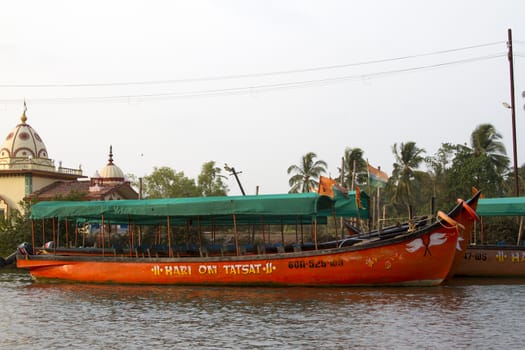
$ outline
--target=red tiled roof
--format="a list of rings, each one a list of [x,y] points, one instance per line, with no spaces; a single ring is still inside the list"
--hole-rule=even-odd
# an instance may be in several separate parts
[[[27,196],[26,199],[36,199],[40,201],[45,200],[55,200],[63,198],[65,199],[72,195],[81,195],[83,200],[103,200],[112,195],[112,194],[116,194],[120,197],[126,199],[138,199],[138,193],[131,187],[129,183],[107,184],[100,186],[94,190],[89,191],[91,186],[89,181],[57,181],[36,191]]]

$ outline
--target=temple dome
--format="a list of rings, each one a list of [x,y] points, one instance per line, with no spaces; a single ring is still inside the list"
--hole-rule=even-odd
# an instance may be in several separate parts
[[[113,162],[112,146],[110,146],[110,150],[108,163],[100,172],[100,177],[106,179],[118,179],[123,181],[124,179],[124,174],[122,170],[116,165]]]
[[[121,169],[117,166],[113,164],[108,164],[101,170],[100,175],[101,178],[120,178],[124,179],[124,175]]]
[[[8,134],[0,148],[0,158],[34,158],[49,159],[46,147],[43,141],[37,132],[27,123],[26,111],[25,108],[21,118],[21,123],[19,124]]]

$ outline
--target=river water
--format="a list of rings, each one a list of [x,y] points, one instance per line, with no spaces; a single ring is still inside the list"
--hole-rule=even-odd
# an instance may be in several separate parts
[[[236,349],[453,349],[457,348],[480,349],[521,349],[525,347],[525,280],[484,280],[480,279],[454,280],[449,285],[423,288],[258,288],[100,285],[74,284],[46,284],[33,282],[27,273],[18,271],[0,270],[0,349]]]

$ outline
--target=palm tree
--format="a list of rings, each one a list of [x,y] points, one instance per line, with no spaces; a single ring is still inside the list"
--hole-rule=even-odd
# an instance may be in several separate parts
[[[300,165],[291,165],[287,170],[287,174],[295,173],[289,180],[289,184],[291,188],[288,193],[308,192],[313,188],[317,188],[319,176],[326,172],[327,164],[324,160],[314,160],[318,156],[313,152],[309,152],[302,157],[302,161]]]
[[[397,143],[393,145],[392,150],[396,161],[393,165],[393,170],[392,177],[397,186],[393,189],[392,196],[392,202],[406,205],[410,213],[410,208],[412,204],[414,197],[412,190],[412,181],[420,177],[423,173],[416,170],[425,159],[423,155],[425,150],[416,146],[415,142],[410,141],[406,143],[401,143],[398,148]]]
[[[486,195],[498,196],[503,194],[505,185],[504,174],[507,173],[510,161],[506,155],[506,150],[504,144],[500,140],[502,137],[491,124],[481,124],[471,133],[471,151],[473,157],[469,160],[471,165],[471,172],[473,175],[473,184],[479,188],[482,188]]]
[[[471,145],[474,157],[487,156],[495,169],[499,173],[503,173],[508,168],[509,160],[506,154],[506,149],[503,143],[499,140],[503,137],[496,130],[494,126],[490,124],[481,124],[471,133]]]
[[[347,147],[345,150],[343,160],[344,174],[344,178],[342,182],[343,186],[349,189],[352,188],[352,180],[355,179],[358,185],[366,182],[367,172],[367,166],[366,162],[363,158],[364,151],[359,148],[351,148]],[[341,176],[342,169],[339,168],[339,179]]]

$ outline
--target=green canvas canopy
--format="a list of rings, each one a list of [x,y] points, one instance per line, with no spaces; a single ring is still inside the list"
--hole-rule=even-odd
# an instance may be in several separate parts
[[[167,216],[175,224],[181,224],[189,220],[198,221],[204,224],[231,224],[233,215],[239,223],[312,223],[314,218],[325,218],[335,214],[341,216],[361,216],[363,209],[357,207],[355,196],[349,195],[345,198],[335,201],[329,197],[312,193],[284,194],[238,196],[175,198],[137,200],[85,201],[43,201],[32,206],[30,218],[34,220],[54,218],[82,221],[98,221],[102,219],[114,223],[154,224],[166,221]]]
[[[477,209],[476,211],[479,216],[525,216],[525,197],[504,197],[500,198],[481,198],[478,203]]]

